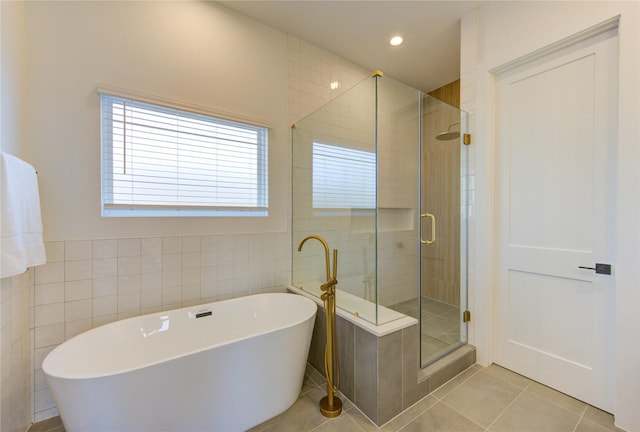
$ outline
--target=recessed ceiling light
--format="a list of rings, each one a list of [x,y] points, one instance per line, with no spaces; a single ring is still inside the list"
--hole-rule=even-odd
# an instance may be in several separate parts
[[[390,39],[390,44],[393,46],[397,46],[403,43],[404,40],[403,37],[398,35],[399,36],[395,36]]]

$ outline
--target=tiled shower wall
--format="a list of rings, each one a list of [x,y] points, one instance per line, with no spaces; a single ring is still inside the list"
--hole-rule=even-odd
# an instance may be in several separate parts
[[[340,95],[365,78],[372,72],[304,41],[288,35],[288,57],[289,101],[288,106],[290,123],[294,123],[299,121],[334,98]]]
[[[35,268],[34,302],[34,368],[35,386],[34,417],[37,421],[56,415],[56,410],[41,369],[43,359],[55,346],[82,332],[106,323],[139,315],[262,292],[283,291],[289,279],[288,233],[259,233],[178,237],[140,238],[47,242],[47,264]]]

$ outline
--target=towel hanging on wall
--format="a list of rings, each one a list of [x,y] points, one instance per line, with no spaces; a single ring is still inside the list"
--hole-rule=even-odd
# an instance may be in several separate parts
[[[37,178],[35,169],[30,165],[14,156],[0,151],[0,181],[1,185],[0,204],[0,224],[1,228],[0,245],[0,278],[12,276],[25,272],[29,267],[43,264],[46,262]]]

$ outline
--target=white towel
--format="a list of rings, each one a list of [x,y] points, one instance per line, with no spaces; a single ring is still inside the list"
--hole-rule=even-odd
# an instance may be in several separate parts
[[[0,279],[25,272],[30,267],[43,264],[46,262],[37,178],[35,169],[27,163],[7,153],[0,152],[0,181],[1,185],[0,206],[0,224],[1,228],[0,247]]]

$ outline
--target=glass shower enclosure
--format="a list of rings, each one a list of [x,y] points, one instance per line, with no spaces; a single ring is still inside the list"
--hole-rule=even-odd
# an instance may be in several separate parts
[[[320,298],[320,285],[325,282],[324,250],[320,245],[297,250],[298,243],[308,235],[321,235],[331,248],[338,250],[336,299],[338,308],[378,326],[408,315],[420,320],[420,343],[422,364],[427,365],[467,342],[467,336],[463,313],[466,308],[466,152],[461,137],[466,125],[465,113],[415,89],[376,72],[361,82],[294,125],[292,129],[293,160],[292,235],[292,285]]]

